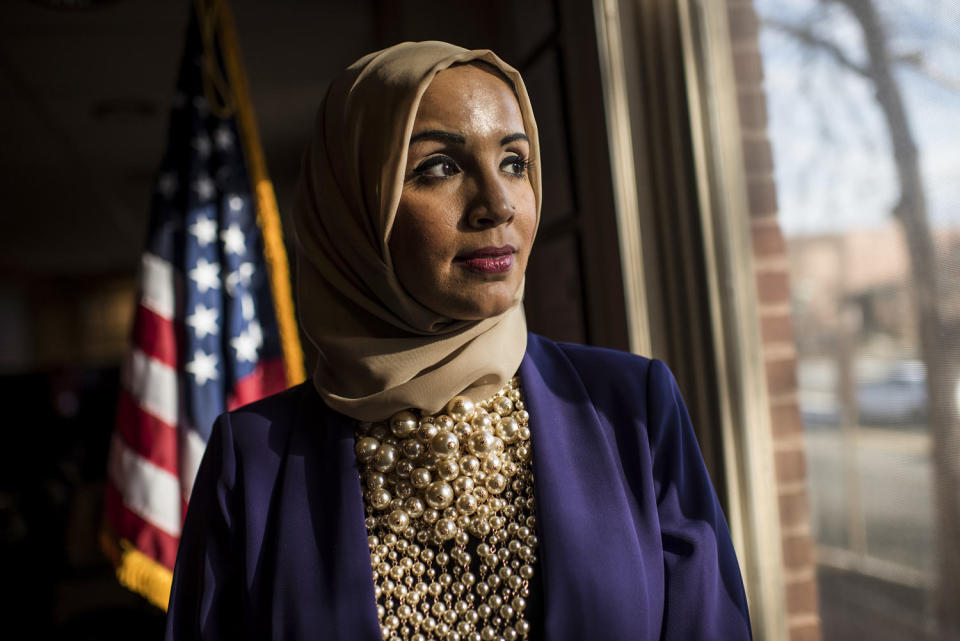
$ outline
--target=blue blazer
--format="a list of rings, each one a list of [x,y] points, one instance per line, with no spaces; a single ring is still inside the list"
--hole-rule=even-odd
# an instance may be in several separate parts
[[[557,343],[531,333],[519,374],[529,412],[543,592],[542,631],[548,641],[602,640],[737,641],[752,638],[739,567],[721,509],[705,468],[678,387],[664,363],[617,351]],[[299,639],[372,641],[380,639],[359,475],[354,454],[354,421],[327,408],[309,382],[219,417],[194,485],[178,554],[167,622],[166,639]]]

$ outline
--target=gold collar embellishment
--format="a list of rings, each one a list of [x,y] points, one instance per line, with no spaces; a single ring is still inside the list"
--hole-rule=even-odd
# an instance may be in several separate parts
[[[355,445],[364,491],[367,530],[381,630],[385,641],[514,641],[527,638],[531,627],[524,616],[536,559],[537,545],[529,421],[516,376],[491,398],[475,404],[463,395],[450,400],[443,415],[425,416],[406,410],[394,414],[386,423],[360,423]]]

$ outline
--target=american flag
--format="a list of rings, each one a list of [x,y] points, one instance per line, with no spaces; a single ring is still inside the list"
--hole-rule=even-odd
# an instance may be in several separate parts
[[[105,502],[106,533],[124,550],[140,552],[140,573],[153,566],[169,589],[169,572],[174,566],[181,527],[194,478],[215,418],[222,412],[286,388],[284,365],[256,210],[236,120],[209,103],[204,87],[205,54],[193,9],[170,118],[168,144],[153,193],[147,244],[141,263],[139,300],[136,307],[131,350],[124,365],[115,431],[111,446]],[[151,599],[165,607],[165,595]]]

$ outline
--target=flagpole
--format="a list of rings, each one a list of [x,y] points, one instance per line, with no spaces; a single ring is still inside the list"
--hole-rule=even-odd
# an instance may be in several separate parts
[[[286,381],[290,386],[303,382],[306,378],[290,283],[289,263],[283,239],[281,224],[273,185],[269,178],[248,88],[246,74],[240,57],[233,19],[227,0],[196,0],[198,10],[216,12],[212,17],[218,31],[241,139],[250,179],[256,193],[257,219],[264,240],[264,253],[270,278],[275,310],[284,358]]]

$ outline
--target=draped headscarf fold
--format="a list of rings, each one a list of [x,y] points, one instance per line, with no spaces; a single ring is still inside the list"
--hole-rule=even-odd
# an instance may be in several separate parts
[[[420,100],[436,73],[456,64],[479,60],[498,68],[512,82],[531,147],[529,178],[536,198],[538,221],[541,196],[537,129],[526,90],[519,73],[488,50],[468,50],[441,42],[405,43],[364,56],[333,81],[319,110],[314,135],[304,157],[294,210],[297,251],[297,297],[301,326],[320,354],[311,380],[328,406],[358,420],[379,421],[404,408],[417,408],[433,414],[454,396],[463,392],[477,400],[490,395],[516,373],[526,348],[526,327],[522,303],[522,283],[511,307],[500,315],[475,322],[442,317],[410,296],[396,278],[388,242],[402,190],[408,145]]]

